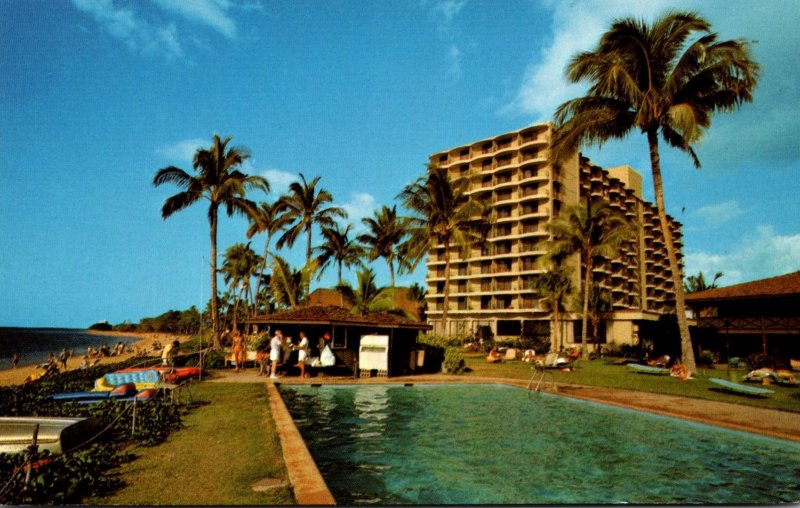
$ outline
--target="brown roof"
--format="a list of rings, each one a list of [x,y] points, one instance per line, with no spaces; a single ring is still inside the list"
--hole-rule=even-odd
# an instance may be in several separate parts
[[[372,326],[380,328],[402,328],[429,329],[430,325],[420,322],[415,322],[396,315],[385,313],[371,313],[364,316],[353,314],[348,310],[335,306],[311,306],[294,310],[266,315],[257,316],[247,321],[254,323],[286,323],[309,324],[335,324],[359,326]]]
[[[800,271],[789,274],[723,287],[687,294],[686,302],[701,301],[708,301],[728,299],[758,298],[800,295]]]

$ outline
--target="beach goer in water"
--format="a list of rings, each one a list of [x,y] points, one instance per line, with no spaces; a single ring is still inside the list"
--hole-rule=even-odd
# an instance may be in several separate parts
[[[62,366],[62,369],[66,370],[67,368],[67,362],[68,358],[66,349],[64,348],[63,347],[59,357],[60,362]]]
[[[271,364],[270,377],[272,379],[278,379],[277,370],[280,359],[283,339],[281,330],[276,330],[275,333],[270,342],[270,360]]]
[[[20,355],[16,352],[14,352],[11,357],[12,369],[16,369],[20,359]]]
[[[298,362],[296,365],[300,370],[300,377],[302,378],[306,377],[305,368],[305,362],[307,357],[307,353],[309,345],[309,342],[305,332],[301,331],[299,333],[300,340],[296,348],[298,351]]]
[[[240,372],[241,369],[244,368],[245,357],[245,353],[244,340],[242,334],[236,329],[231,336],[232,344],[232,350],[236,372]]]

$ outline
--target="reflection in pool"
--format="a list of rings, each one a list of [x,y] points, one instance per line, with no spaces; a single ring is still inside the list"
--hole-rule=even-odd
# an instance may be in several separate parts
[[[415,385],[325,386],[319,387],[282,385],[280,392],[338,504],[593,504],[616,503],[654,504],[671,503],[769,504],[800,501],[800,444],[547,394],[530,394],[522,389],[501,385]]]

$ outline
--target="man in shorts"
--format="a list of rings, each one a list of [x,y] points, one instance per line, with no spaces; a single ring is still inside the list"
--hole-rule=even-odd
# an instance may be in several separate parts
[[[275,333],[270,342],[270,356],[271,368],[270,379],[277,379],[277,368],[280,360],[283,338],[281,330],[276,330]]]

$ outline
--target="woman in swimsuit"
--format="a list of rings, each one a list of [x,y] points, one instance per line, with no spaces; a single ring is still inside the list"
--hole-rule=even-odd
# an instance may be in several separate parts
[[[234,358],[234,362],[236,367],[236,372],[240,372],[240,369],[244,367],[245,356],[244,347],[244,341],[243,337],[237,329],[232,336],[232,350]]]

